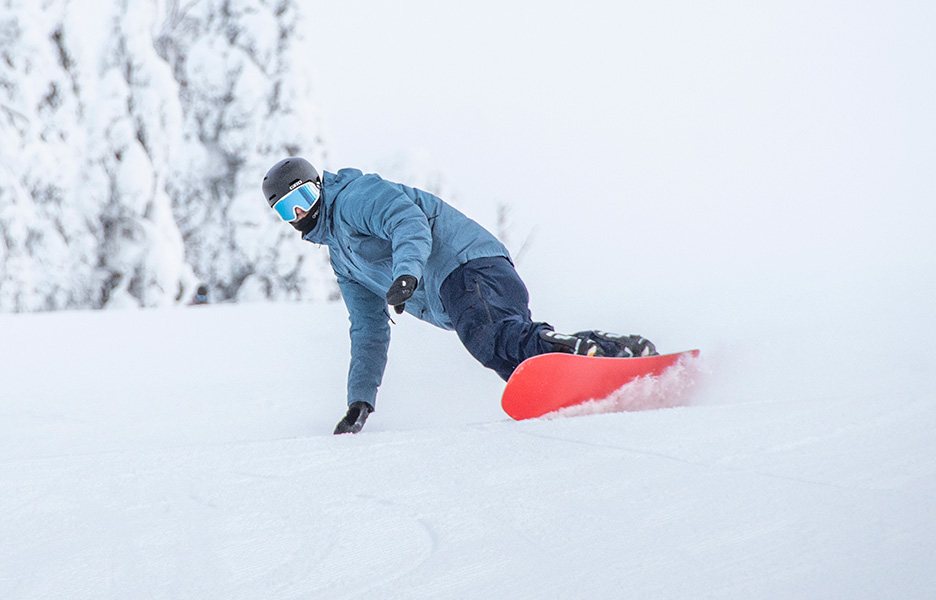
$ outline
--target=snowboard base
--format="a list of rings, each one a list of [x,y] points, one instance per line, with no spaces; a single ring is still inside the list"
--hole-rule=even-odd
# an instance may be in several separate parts
[[[549,353],[526,359],[512,374],[502,396],[502,409],[514,419],[520,420],[539,417],[558,410],[584,404],[592,400],[603,400],[624,386],[641,378],[656,378],[681,361],[699,356],[699,349],[684,352],[646,357],[628,358],[589,357],[560,353]]]

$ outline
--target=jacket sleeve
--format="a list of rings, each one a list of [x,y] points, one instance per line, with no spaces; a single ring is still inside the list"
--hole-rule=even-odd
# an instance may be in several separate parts
[[[345,220],[362,234],[376,236],[390,241],[392,245],[393,263],[392,279],[403,275],[411,275],[422,281],[424,268],[432,248],[432,234],[427,216],[414,201],[395,185],[387,182],[375,175],[366,175],[354,183],[355,203],[349,203],[347,214],[342,215]]]
[[[390,338],[389,315],[386,308],[385,300],[359,284],[340,276],[338,282],[349,314],[350,328],[351,355],[348,378],[348,404],[359,401],[364,401],[375,407],[377,389],[381,383],[387,360],[387,354]]]

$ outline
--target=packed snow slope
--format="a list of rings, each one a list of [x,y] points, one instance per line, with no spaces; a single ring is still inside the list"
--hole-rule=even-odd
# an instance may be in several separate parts
[[[933,273],[894,269],[889,274],[788,285],[783,292],[750,282],[747,293],[726,294],[724,286],[669,295],[666,301],[635,295],[617,322],[590,322],[587,306],[543,316],[560,328],[601,327],[643,332],[666,351],[702,347],[705,374],[687,407],[515,422],[499,411],[500,380],[474,363],[455,337],[403,315],[393,327],[390,362],[375,412],[361,435],[335,437],[330,432],[343,412],[348,347],[346,315],[342,304],[294,303],[0,316],[0,598],[181,598],[823,598],[931,598],[936,582],[931,560],[936,550],[936,384],[931,351]]]

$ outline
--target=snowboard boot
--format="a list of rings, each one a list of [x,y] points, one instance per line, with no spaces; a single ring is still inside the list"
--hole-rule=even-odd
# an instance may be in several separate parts
[[[367,402],[354,402],[349,407],[346,415],[337,425],[334,434],[357,433],[361,431],[369,415],[374,410]]]
[[[601,331],[590,331],[574,334],[578,336],[584,335],[590,339],[594,339],[601,349],[604,356],[621,357],[627,358],[636,357],[654,356],[658,355],[654,344],[640,335],[623,335]]]
[[[577,355],[590,356],[602,356],[598,344],[594,341],[585,336],[561,334],[550,330],[542,330],[539,334],[542,339],[552,344],[552,352],[563,352]]]

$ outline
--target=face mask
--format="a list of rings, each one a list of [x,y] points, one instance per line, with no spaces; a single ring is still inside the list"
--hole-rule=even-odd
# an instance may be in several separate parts
[[[289,222],[293,227],[304,235],[305,235],[314,229],[320,216],[321,208],[321,203],[317,203],[308,214],[304,217],[295,221]]]

